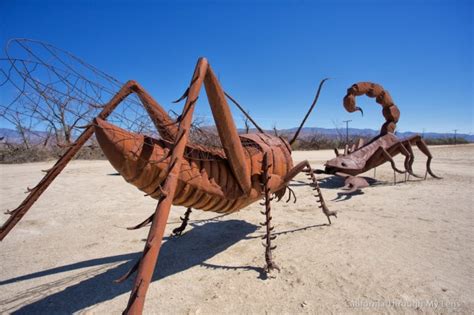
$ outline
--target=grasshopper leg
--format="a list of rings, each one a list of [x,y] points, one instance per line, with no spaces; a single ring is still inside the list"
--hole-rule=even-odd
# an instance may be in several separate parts
[[[262,169],[262,185],[264,197],[265,212],[261,212],[265,215],[265,222],[260,224],[266,227],[266,233],[262,238],[266,242],[262,244],[265,248],[265,256],[266,264],[264,268],[265,272],[268,273],[275,270],[280,271],[280,269],[274,261],[273,258],[272,252],[277,246],[272,246],[272,242],[276,237],[276,235],[272,235],[272,231],[275,227],[271,225],[272,218],[271,213],[271,202],[273,199],[270,194],[270,189],[268,186],[268,182],[271,176],[269,174],[269,169],[270,165],[268,161],[267,153],[263,154]]]
[[[185,211],[184,217],[180,217],[180,218],[182,222],[180,226],[174,229],[173,228],[172,235],[175,236],[181,236],[185,229],[188,223],[190,215],[192,211],[192,209],[191,208],[187,208],[186,213]]]

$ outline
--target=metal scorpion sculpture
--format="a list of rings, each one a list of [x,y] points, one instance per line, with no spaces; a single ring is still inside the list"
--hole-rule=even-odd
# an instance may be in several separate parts
[[[151,224],[142,256],[129,272],[117,280],[121,282],[136,272],[134,285],[124,314],[142,314],[146,295],[157,261],[170,210],[172,205],[185,206],[187,210],[181,226],[173,231],[178,235],[183,232],[192,209],[225,213],[235,212],[264,198],[265,214],[265,249],[266,271],[279,270],[272,258],[272,241],[275,237],[272,233],[271,201],[276,197],[279,201],[288,189],[291,197],[292,192],[288,185],[289,181],[302,171],[308,174],[323,212],[331,225],[330,217],[337,214],[327,208],[314,173],[307,160],[294,166],[291,154],[291,145],[296,139],[305,121],[317,102],[324,80],[319,85],[315,98],[298,131],[290,142],[283,138],[266,133],[248,116],[258,129],[257,133],[239,135],[226,99],[227,97],[240,108],[239,104],[223,90],[206,58],[199,58],[189,86],[180,100],[185,100],[183,111],[177,120],[173,120],[161,106],[135,81],[128,81],[102,109],[100,113],[88,126],[35,187],[29,190],[29,195],[11,214],[0,230],[0,241],[9,233],[90,137],[95,134],[101,148],[109,161],[125,180],[158,201],[157,207],[150,217],[130,229],[137,229]],[[105,120],[131,93],[137,95],[160,135],[161,139],[130,132],[110,123]],[[193,114],[202,85],[204,85],[223,149],[210,148],[188,142]],[[210,159],[202,159],[203,154]]]
[[[335,148],[336,158],[326,162],[324,170],[315,170],[316,173],[322,173],[340,176],[345,178],[345,189],[348,189],[347,193],[351,193],[359,189],[369,186],[369,184],[365,178],[355,176],[390,161],[394,173],[394,183],[396,183],[396,173],[411,175],[418,178],[422,177],[413,172],[414,153],[411,146],[416,144],[420,151],[424,153],[427,157],[425,179],[428,173],[434,178],[441,179],[432,172],[431,167],[432,156],[426,144],[420,135],[415,135],[406,139],[400,140],[394,133],[398,121],[400,117],[400,112],[398,108],[394,103],[389,93],[381,85],[369,82],[360,82],[353,85],[348,89],[343,101],[345,109],[349,112],[359,111],[363,113],[361,108],[356,106],[355,96],[366,95],[373,98],[383,107],[382,113],[386,121],[381,128],[380,134],[372,139],[365,146],[362,138],[358,143],[350,148],[346,145],[344,154],[340,154]],[[399,154],[405,155],[404,170],[398,169],[392,157]]]

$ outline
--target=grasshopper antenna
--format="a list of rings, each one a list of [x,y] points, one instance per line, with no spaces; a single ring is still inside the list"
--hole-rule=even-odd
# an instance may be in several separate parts
[[[245,116],[256,128],[260,133],[264,133],[263,129],[259,126],[258,125],[252,118],[243,108],[235,99],[228,94],[229,93],[224,92],[225,96],[233,103],[234,103]]]
[[[315,97],[308,111],[300,125],[293,138],[289,143],[291,145],[295,142],[298,137],[301,130],[307,119],[314,108],[317,102],[323,85],[329,78],[324,78],[326,79],[321,80]]]

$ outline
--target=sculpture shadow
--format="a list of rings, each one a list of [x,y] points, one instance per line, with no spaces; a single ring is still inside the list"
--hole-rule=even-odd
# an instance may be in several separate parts
[[[360,190],[358,190],[351,192],[343,192],[345,191],[339,192],[337,193],[337,197],[331,200],[332,201],[340,202],[348,200],[355,196],[364,195],[364,192],[359,189]]]
[[[20,299],[27,302],[29,298],[32,302],[19,308],[14,314],[71,314],[95,304],[112,299],[124,293],[130,292],[133,284],[134,274],[125,282],[118,284],[112,282],[127,272],[141,256],[141,252],[126,254],[88,260],[6,280],[0,282],[0,286],[7,284],[89,267],[85,272],[64,277],[59,281],[53,281],[30,289],[6,300],[0,301],[0,305]],[[156,281],[198,265],[202,265],[207,260],[238,242],[257,230],[257,226],[241,220],[229,220],[217,222],[207,222],[201,225],[195,224],[192,229],[178,238],[167,238],[160,250],[159,260],[153,276],[152,281]],[[46,292],[58,289],[71,282],[75,282],[63,290],[44,297]],[[40,300],[33,301],[39,296],[43,296]],[[106,264],[117,263],[113,267]],[[95,270],[90,271],[91,267],[95,267]]]
[[[330,176],[324,178],[318,179],[319,184],[321,188],[328,189],[340,189],[342,190],[337,193],[337,197],[331,200],[332,201],[340,202],[348,200],[355,196],[364,195],[364,193],[361,189],[351,192],[346,191],[342,189],[345,185],[344,181],[346,180],[342,177],[338,176]],[[364,177],[370,186],[374,186],[385,185],[386,182],[379,181],[373,178],[369,177]],[[311,183],[299,180],[291,183],[289,186],[295,187],[309,185]]]
[[[264,268],[260,267],[251,266],[245,265],[247,266],[239,266],[221,265],[206,263],[202,263],[201,265],[207,268],[212,269],[236,270],[243,270],[248,271],[250,270],[259,273],[258,278],[264,280],[268,279],[272,277],[266,272]],[[272,233],[273,236],[283,235],[295,233],[310,230],[317,228],[327,227],[330,225],[325,223],[326,224],[316,224],[294,229],[281,231]],[[246,237],[246,239],[261,239],[263,235],[255,235]]]
[[[345,178],[338,176],[332,176],[323,178],[319,181],[321,189],[322,188],[335,189],[337,189],[341,188],[345,186]],[[379,185],[384,183],[379,181],[378,180],[371,177],[363,176],[358,176],[363,178],[368,182],[370,186],[374,186]]]
[[[344,187],[344,181],[345,179],[339,176],[331,176],[323,178],[319,181],[319,183],[320,187],[326,189],[338,189]]]
[[[339,189],[345,186],[344,181],[346,180],[342,177],[338,176],[329,176],[317,180],[321,188],[330,189]],[[369,177],[363,176],[364,179],[368,182],[370,186],[374,186],[381,185],[385,184],[385,182]],[[294,187],[310,185],[310,181],[303,181],[299,180],[291,183],[290,186]]]
[[[344,185],[344,178],[337,176],[331,176],[322,178],[318,178],[318,182],[321,188],[330,189],[335,189],[342,188]],[[288,185],[292,187],[308,186],[312,183],[309,181],[295,180],[297,181],[293,181]]]

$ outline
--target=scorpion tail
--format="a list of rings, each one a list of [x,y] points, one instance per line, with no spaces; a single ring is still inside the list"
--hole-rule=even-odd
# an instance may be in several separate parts
[[[345,109],[349,112],[359,111],[363,112],[361,108],[356,106],[355,96],[366,95],[373,98],[376,97],[376,102],[382,105],[383,109],[382,113],[386,121],[381,128],[381,135],[394,132],[396,128],[396,124],[399,120],[400,112],[398,108],[394,103],[388,91],[385,90],[381,85],[369,82],[360,82],[352,85],[348,90],[343,102]]]

